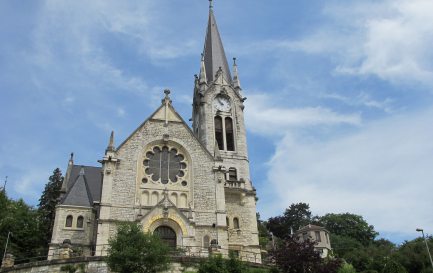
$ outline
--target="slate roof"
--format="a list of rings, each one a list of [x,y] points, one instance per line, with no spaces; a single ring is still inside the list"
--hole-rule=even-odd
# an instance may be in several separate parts
[[[93,206],[93,201],[100,201],[101,195],[102,180],[101,167],[84,166],[78,165],[73,165],[71,171],[69,178],[69,181],[67,181],[67,189],[66,193],[61,202],[61,204],[66,205],[85,206],[89,207]]]
[[[302,227],[297,231],[295,232],[298,233],[303,231],[316,230],[326,230],[325,228],[320,226],[314,225],[308,224],[310,225],[307,225],[303,227]]]
[[[232,80],[223,45],[218,29],[215,17],[212,8],[211,8],[209,12],[209,18],[207,30],[204,47],[204,59],[205,65],[206,75],[208,82],[212,82],[217,71],[221,67],[225,78],[229,83]]]

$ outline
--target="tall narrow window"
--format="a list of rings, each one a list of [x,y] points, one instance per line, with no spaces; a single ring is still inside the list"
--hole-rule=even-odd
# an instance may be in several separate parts
[[[239,229],[239,219],[238,218],[234,218],[233,221],[234,230],[235,229]]]
[[[321,238],[320,231],[315,231],[315,237],[317,242],[321,242]]]
[[[74,216],[68,215],[66,219],[65,227],[72,227],[73,217]]]
[[[207,235],[206,234],[203,238],[203,246],[204,248],[208,248],[210,245],[210,237]]]
[[[226,217],[226,226],[229,227],[230,226],[229,223],[229,219],[230,218]]]
[[[224,150],[223,132],[223,128],[222,119],[220,116],[215,116],[214,123],[215,121],[215,137],[218,144],[219,150]]]
[[[225,120],[226,139],[227,146],[227,150],[230,151],[235,151],[234,142],[233,123],[231,118],[230,117],[226,117]]]
[[[77,228],[83,228],[84,223],[84,219],[83,216],[79,216],[77,219]]]
[[[228,180],[231,181],[237,181],[237,172],[235,168],[229,168],[228,175]]]

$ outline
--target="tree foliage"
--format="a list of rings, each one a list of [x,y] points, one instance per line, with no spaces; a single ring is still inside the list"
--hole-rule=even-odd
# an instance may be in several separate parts
[[[143,232],[140,225],[133,223],[123,223],[118,225],[117,235],[109,240],[109,247],[108,254],[106,259],[107,263],[111,270],[121,273],[128,273],[132,272],[139,273],[153,273],[167,269],[170,261],[169,256],[169,247],[161,241],[158,236]]]
[[[49,178],[46,184],[43,192],[39,200],[38,209],[40,221],[40,227],[43,238],[47,247],[51,239],[51,234],[52,234],[55,216],[55,209],[57,204],[59,200],[61,187],[63,182],[64,178],[60,169],[56,168],[53,173]]]
[[[290,237],[287,238],[279,242],[273,254],[277,267],[284,273],[302,273],[306,272],[327,273],[336,273],[341,265],[341,261],[336,259],[322,259],[317,251],[314,250],[315,243],[308,240],[301,242],[296,241]]]
[[[36,259],[38,257],[45,255],[43,248],[43,241],[40,237],[38,215],[37,210],[28,205],[21,199],[17,201],[8,198],[5,192],[1,190],[0,195],[0,250],[2,254],[6,243],[8,234],[11,231],[11,235],[9,239],[8,252],[14,255],[17,263],[28,262],[30,258]]]
[[[354,267],[351,264],[347,263],[343,263],[339,270],[338,269],[338,273],[356,273],[356,271]]]
[[[306,225],[310,223],[312,219],[312,214],[310,210],[309,205],[305,203],[299,203],[290,205],[290,207],[286,209],[283,215],[269,218],[267,224],[267,228],[276,236],[280,238],[288,238],[291,234],[291,229],[294,231],[298,230],[301,227]]]
[[[383,270],[382,273],[407,273],[407,271],[402,265],[397,262],[393,260],[390,260],[386,265]]]
[[[349,237],[354,239],[366,246],[373,242],[378,233],[374,230],[374,226],[368,224],[363,218],[363,217],[358,215],[347,213],[339,214],[329,213],[325,215],[318,218],[319,224],[326,228],[332,234]]]

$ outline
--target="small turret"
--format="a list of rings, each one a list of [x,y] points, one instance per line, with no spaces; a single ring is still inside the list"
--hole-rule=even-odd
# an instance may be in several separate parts
[[[204,54],[201,54],[201,63],[200,67],[199,82],[200,88],[203,85],[207,84],[206,69],[205,67]]]
[[[71,153],[70,156],[70,160],[69,158],[67,170],[64,178],[60,192],[60,198],[62,198],[65,193],[66,193],[68,189],[68,185],[67,184],[70,178],[71,173],[74,162],[73,157],[74,159],[74,153]]]
[[[241,88],[241,86],[238,74],[238,70],[236,62],[236,58],[233,58],[233,79],[232,84],[236,91],[240,92]]]
[[[114,139],[114,131],[112,131],[110,136],[109,143],[106,149],[105,154],[107,154],[109,152],[115,152]]]

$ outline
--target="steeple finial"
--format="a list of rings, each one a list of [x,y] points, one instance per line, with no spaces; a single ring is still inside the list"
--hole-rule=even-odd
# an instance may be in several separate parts
[[[236,58],[233,58],[233,86],[236,90],[240,90],[241,88],[238,72],[236,61]]]
[[[213,9],[213,0],[209,0],[209,9]]]
[[[74,153],[72,152],[70,155],[69,163],[73,164]]]
[[[163,106],[164,104],[165,111],[164,109],[165,121],[165,126],[169,125],[168,124],[168,120],[169,106],[172,102],[169,96],[169,95],[171,91],[169,89],[165,89],[164,92],[165,96],[163,100],[162,101]]]

